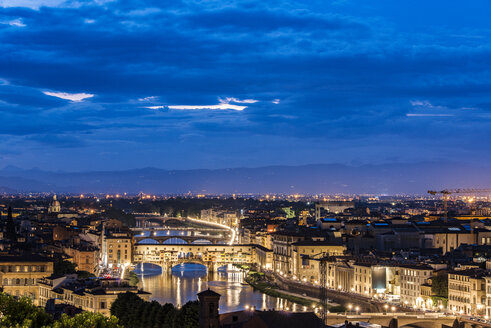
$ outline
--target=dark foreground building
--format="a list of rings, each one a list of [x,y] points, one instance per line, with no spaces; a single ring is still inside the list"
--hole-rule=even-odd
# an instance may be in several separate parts
[[[312,312],[290,312],[269,310],[269,311],[246,310],[227,313],[219,315],[218,309],[220,294],[208,289],[198,294],[200,305],[200,328],[271,328],[275,327],[288,328],[294,328],[298,327],[307,328],[317,328],[321,327],[321,320],[317,315]]]

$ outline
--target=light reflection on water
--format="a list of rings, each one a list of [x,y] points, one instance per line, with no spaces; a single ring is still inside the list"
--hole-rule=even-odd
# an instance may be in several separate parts
[[[209,288],[220,294],[220,310],[222,313],[242,310],[255,305],[256,309],[294,309],[299,310],[304,307],[297,306],[293,307],[292,303],[280,298],[272,297],[253,290],[253,288],[244,282],[244,273],[239,271],[223,271],[207,273],[206,268],[200,264],[186,263],[173,268],[172,272],[161,272],[160,267],[153,266],[146,264],[144,267],[144,275],[141,275],[141,271],[138,267],[135,271],[140,277],[139,287],[145,290],[152,293],[151,300],[155,300],[161,303],[171,303],[177,306],[181,306],[188,301],[197,299],[197,293]]]

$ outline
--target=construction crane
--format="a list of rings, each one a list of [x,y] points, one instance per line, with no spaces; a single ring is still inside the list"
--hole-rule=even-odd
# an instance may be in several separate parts
[[[448,203],[449,195],[454,194],[469,194],[480,193],[491,192],[491,188],[488,188],[484,189],[445,189],[440,191],[428,190],[428,193],[432,195],[441,194],[442,194],[443,205],[444,213],[444,221],[447,222],[448,218],[448,209],[447,207]]]

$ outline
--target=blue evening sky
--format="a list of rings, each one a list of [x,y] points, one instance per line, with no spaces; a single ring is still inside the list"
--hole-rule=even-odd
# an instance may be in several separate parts
[[[0,0],[0,168],[8,165],[56,170],[112,170],[151,166],[169,169],[247,167],[282,164],[291,165],[314,163],[373,164],[399,162],[444,161],[487,163],[491,160],[491,2],[487,0],[378,1],[330,0],[291,1],[287,0],[220,1],[216,0]]]

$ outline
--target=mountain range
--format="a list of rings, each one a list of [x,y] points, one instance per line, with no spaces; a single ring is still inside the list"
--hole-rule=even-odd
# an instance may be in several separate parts
[[[26,170],[11,166],[0,169],[0,193],[29,192],[86,193],[126,193],[179,194],[188,192],[214,194],[249,193],[260,194],[268,193],[333,194],[375,194],[379,195],[412,194],[425,194],[428,189],[453,188],[482,188],[491,187],[491,166],[480,166],[458,163],[441,163],[431,162],[426,163],[367,165],[353,166],[337,164],[317,164],[297,166],[272,166],[251,168],[173,170],[146,168],[118,171],[67,172],[34,169]]]

